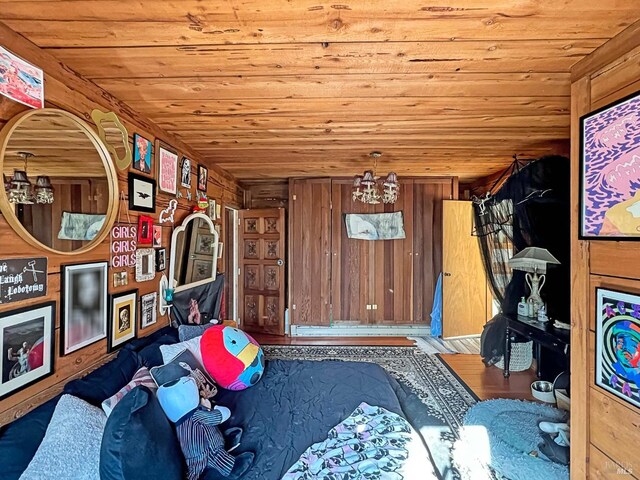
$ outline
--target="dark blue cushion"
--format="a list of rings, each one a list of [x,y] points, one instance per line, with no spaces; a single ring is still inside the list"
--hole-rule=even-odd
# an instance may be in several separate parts
[[[178,332],[176,328],[170,327],[165,327],[147,336],[134,339],[126,343],[123,349],[132,350],[138,352],[149,345],[156,343],[164,344],[165,343],[178,343]]]
[[[69,382],[64,388],[63,393],[69,394],[80,398],[98,407],[103,401],[116,393],[132,379],[135,373],[140,367],[138,356],[136,353],[130,350],[123,349],[119,353],[117,358],[106,364],[84,377],[80,379]]]
[[[26,469],[42,441],[61,394],[40,406],[22,417],[0,429],[0,477],[4,480],[17,480]]]
[[[149,480],[153,479],[180,480],[184,478],[185,466],[179,443],[172,426],[155,396],[147,387],[141,386],[133,389],[118,403],[107,420],[101,446],[100,463],[100,480]]]
[[[164,345],[177,343],[177,337],[172,335],[163,335],[153,343],[146,346],[138,352],[138,361],[140,365],[149,368],[149,369],[153,367],[163,365],[163,359],[159,347],[160,345]]]

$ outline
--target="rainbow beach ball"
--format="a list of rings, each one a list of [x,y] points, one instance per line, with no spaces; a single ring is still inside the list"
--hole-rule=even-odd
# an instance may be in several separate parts
[[[218,385],[223,388],[236,391],[248,388],[256,384],[263,375],[265,363],[263,351],[258,343],[249,335],[241,330],[230,326],[216,325],[207,329],[201,339],[201,350],[204,367]]]

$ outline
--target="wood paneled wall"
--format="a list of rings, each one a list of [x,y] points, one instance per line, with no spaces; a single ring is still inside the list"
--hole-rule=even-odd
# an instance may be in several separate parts
[[[292,325],[393,325],[428,324],[437,276],[442,269],[442,199],[457,198],[458,185],[454,178],[402,178],[399,201],[393,205],[368,205],[352,201],[352,179],[308,179],[291,181],[290,238]],[[347,238],[344,215],[348,213],[377,213],[403,211],[406,239],[389,241],[364,241]],[[376,305],[377,309],[369,310],[367,305]]]
[[[571,368],[572,418],[571,480],[622,478],[640,478],[640,463],[636,446],[640,428],[640,411],[594,385],[595,311],[595,288],[601,286],[640,294],[640,245],[636,242],[582,241],[578,239],[580,155],[579,117],[640,89],[640,22],[637,22],[574,66],[572,73],[572,140],[571,149],[572,171],[572,296]]]
[[[240,184],[244,190],[244,208],[252,209],[273,208],[283,208],[288,209],[289,199],[289,179],[282,180],[278,179],[267,179],[265,180],[256,180],[244,181]]]
[[[0,401],[0,425],[7,423],[28,411],[59,392],[68,380],[85,374],[111,358],[107,351],[106,339],[63,357],[59,357],[60,301],[60,271],[63,264],[80,263],[109,260],[109,237],[91,252],[78,256],[48,255],[44,252],[30,246],[15,234],[4,218],[0,218],[0,258],[38,256],[46,255],[48,259],[48,295],[36,300],[0,306],[2,312],[50,300],[57,301],[55,359],[53,375],[19,392]],[[93,125],[90,114],[94,108],[116,112],[129,131],[131,145],[133,133],[139,133],[150,139],[160,138],[194,161],[193,170],[195,176],[195,165],[202,160],[200,156],[176,137],[166,132],[95,85],[76,74],[51,56],[0,23],[0,36],[2,45],[20,56],[44,69],[45,79],[46,106],[66,110],[77,115]],[[243,192],[232,176],[213,165],[209,165],[209,196],[224,204],[242,205]],[[155,280],[137,284],[133,269],[129,269],[129,285],[116,289],[112,288],[111,268],[109,274],[109,293],[137,288],[141,295],[157,290],[160,274]],[[0,96],[0,128],[13,116],[23,111],[26,107]],[[127,211],[127,171],[118,171],[120,191],[126,194],[121,206],[121,221],[137,222],[138,213]],[[177,224],[188,214],[193,202],[189,203],[184,199],[180,199],[176,220]],[[157,221],[160,210],[166,207],[171,197],[161,192],[158,196],[156,214],[151,216]],[[139,332],[139,336],[147,335],[168,324],[167,317],[159,317],[157,324]],[[168,253],[172,229],[170,224],[163,224],[162,246],[166,247]],[[195,191],[195,177],[193,181]]]

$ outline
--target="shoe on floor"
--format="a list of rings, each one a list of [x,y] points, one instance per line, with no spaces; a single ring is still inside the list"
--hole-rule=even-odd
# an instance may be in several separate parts
[[[543,421],[538,424],[541,431],[548,434],[556,434],[563,430],[569,430],[570,426],[566,423],[556,423]]]
[[[542,433],[543,442],[538,447],[541,454],[550,461],[564,465],[569,465],[570,449],[566,446],[561,446],[556,443],[550,434],[546,433]]]

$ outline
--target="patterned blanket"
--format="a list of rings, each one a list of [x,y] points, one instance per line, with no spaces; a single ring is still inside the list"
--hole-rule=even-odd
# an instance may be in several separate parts
[[[308,448],[297,462],[287,471],[282,480],[421,480],[436,479],[428,453],[421,439],[404,418],[383,408],[369,405],[363,401],[349,417],[329,431],[327,439]]]

